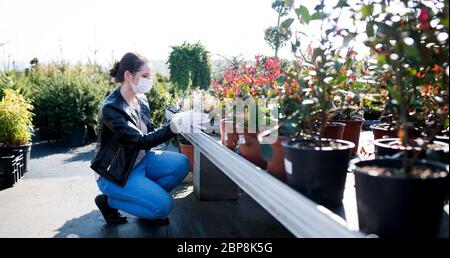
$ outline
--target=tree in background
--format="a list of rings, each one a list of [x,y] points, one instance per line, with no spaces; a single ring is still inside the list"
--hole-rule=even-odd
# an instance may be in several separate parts
[[[289,14],[290,9],[290,5],[286,4],[286,2],[282,0],[276,0],[272,2],[272,7],[278,14],[278,18],[277,25],[270,27],[265,30],[265,36],[264,38],[271,48],[275,50],[275,57],[277,57],[279,49],[285,46],[287,42],[291,36],[291,31],[289,28],[293,21],[292,19],[288,19],[282,22],[281,23],[281,18]]]
[[[170,73],[170,80],[180,92],[191,88],[209,89],[211,78],[211,67],[209,53],[203,45],[199,42],[195,44],[184,43],[180,46],[174,46],[172,51],[169,56],[168,62]]]

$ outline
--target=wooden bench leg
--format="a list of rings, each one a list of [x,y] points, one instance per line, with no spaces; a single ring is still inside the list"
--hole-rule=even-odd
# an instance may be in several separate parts
[[[200,152],[198,148],[194,148],[194,171],[193,175],[194,189],[194,194],[198,200],[203,201],[232,200],[236,200],[240,198],[241,194],[241,189],[207,158]]]

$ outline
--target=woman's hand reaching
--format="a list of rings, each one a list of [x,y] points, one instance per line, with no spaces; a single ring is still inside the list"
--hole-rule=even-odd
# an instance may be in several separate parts
[[[172,132],[178,134],[182,132],[191,132],[191,128],[202,129],[207,129],[201,124],[209,122],[209,117],[207,114],[198,112],[190,111],[185,111],[187,112],[176,113],[172,118],[170,122],[170,127]]]

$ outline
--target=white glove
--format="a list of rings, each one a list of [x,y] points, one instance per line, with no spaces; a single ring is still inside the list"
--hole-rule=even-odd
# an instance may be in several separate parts
[[[165,117],[167,120],[171,120],[172,118],[179,110],[175,105],[172,104],[171,103],[165,111]]]
[[[209,117],[207,114],[203,113],[196,112],[190,111],[185,111],[187,112],[176,113],[172,118],[170,122],[170,127],[172,132],[178,134],[182,132],[191,132],[192,128],[200,129],[204,129],[206,128],[202,126],[202,122],[203,123],[209,122]]]

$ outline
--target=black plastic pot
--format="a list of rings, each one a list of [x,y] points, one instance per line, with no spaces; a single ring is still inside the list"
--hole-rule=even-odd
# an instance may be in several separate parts
[[[0,147],[0,155],[6,156],[17,155],[23,155],[23,168],[24,166],[23,172],[25,173],[29,171],[30,158],[31,150],[31,143],[27,144],[19,145],[12,145],[4,146]]]
[[[357,162],[354,169],[357,204],[360,230],[369,234],[375,234],[381,237],[419,237],[423,238],[436,237],[439,230],[444,203],[448,195],[449,184],[448,169],[448,165],[442,163],[427,161],[416,162],[416,166],[422,166],[430,168],[438,168],[447,171],[446,176],[422,179],[422,178],[410,176],[388,176],[382,175],[376,176],[361,170],[361,167],[368,166],[375,166],[391,168],[400,168],[402,165],[402,161],[397,159],[376,159],[374,160]]]
[[[372,130],[371,127],[374,126],[375,126],[381,123],[379,120],[365,120],[363,123],[362,130],[364,131],[368,131]]]
[[[323,148],[319,150],[311,147],[301,147],[301,143],[308,143],[304,140],[294,140],[282,142],[285,155],[285,168],[287,176],[286,181],[290,186],[319,204],[323,205],[330,208],[339,207],[342,203],[348,165],[352,150],[355,146],[352,142],[341,140],[323,139],[323,142],[336,142],[343,145],[337,149],[327,148]],[[296,143],[300,143],[300,146],[295,146]]]
[[[87,130],[87,126],[85,125],[81,125],[83,126],[76,126],[63,133],[62,138],[62,144],[69,147],[83,146],[86,142]]]
[[[94,127],[92,126],[87,126],[87,129],[86,142],[89,143],[97,141],[97,133]]]
[[[364,114],[364,119],[367,120],[379,120],[382,114],[382,112],[380,111],[374,110],[370,110],[372,111],[365,111]]]
[[[376,157],[392,156],[402,151],[407,151],[408,156],[413,156],[414,152],[420,151],[420,148],[416,147],[410,147],[406,148],[402,146],[392,145],[392,144],[401,140],[398,138],[388,138],[384,139],[379,139],[374,141]],[[448,163],[449,144],[443,142],[437,141],[432,142],[440,147],[436,149],[429,149],[425,151],[421,154],[419,156],[420,159],[424,159],[446,163]]]
[[[31,152],[31,148],[32,144],[30,142],[29,144],[25,144],[16,146],[15,148],[19,149],[23,151],[23,159],[24,169],[24,173],[29,172],[30,160]]]
[[[24,160],[24,154],[23,150],[14,146],[0,147],[0,190],[5,188],[12,187],[23,175],[25,171]]]

